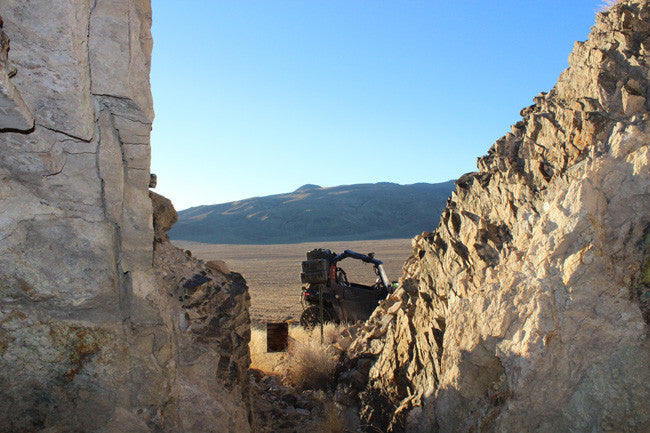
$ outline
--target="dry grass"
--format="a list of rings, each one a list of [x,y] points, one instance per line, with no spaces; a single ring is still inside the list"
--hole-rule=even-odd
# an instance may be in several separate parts
[[[348,326],[329,323],[324,326],[323,332],[323,345],[320,341],[320,330],[318,326],[312,330],[306,330],[299,326],[291,326],[289,330],[290,341],[288,351],[284,353],[266,353],[266,330],[255,326],[252,330],[250,347],[251,351],[251,368],[259,369],[268,374],[275,374],[281,376],[284,382],[293,386],[298,390],[311,389],[326,389],[331,382],[339,357],[341,346],[348,343],[350,339],[341,335]]]
[[[346,249],[351,249],[362,253],[375,252],[377,258],[383,261],[387,273],[391,280],[397,280],[401,274],[402,265],[412,252],[410,239],[389,240],[309,243],[278,245],[221,245],[179,241],[174,241],[175,245],[192,251],[193,255],[204,260],[224,260],[230,270],[241,273],[247,281],[251,297],[251,318],[254,323],[277,322],[291,319],[298,320],[302,311],[300,300],[300,290],[302,285],[300,281],[301,263],[307,251],[316,247],[329,248],[338,253]],[[373,284],[376,277],[372,270],[372,266],[355,260],[346,259],[341,264],[351,281],[367,284]]]
[[[268,374],[274,374],[283,376],[285,373],[284,365],[286,354],[284,353],[267,353],[266,336],[266,330],[258,327],[253,327],[251,330],[251,340],[249,344],[251,355],[251,368],[258,369]]]
[[[338,359],[338,355],[331,346],[321,345],[319,341],[315,339],[310,339],[306,341],[292,341],[289,348],[289,356],[287,360],[287,373],[286,377],[296,389],[300,390],[311,389],[326,389],[332,381]]]
[[[340,409],[332,402],[330,401],[325,403],[323,410],[323,417],[319,431],[323,433],[344,433],[345,429],[343,419],[343,415]]]

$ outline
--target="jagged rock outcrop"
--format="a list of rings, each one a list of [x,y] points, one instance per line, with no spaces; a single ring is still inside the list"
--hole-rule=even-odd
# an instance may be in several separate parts
[[[173,352],[175,356],[175,410],[182,414],[181,418],[183,431],[194,432],[246,432],[251,430],[252,422],[248,370],[250,363],[250,318],[249,313],[250,299],[246,282],[240,274],[209,266],[173,245],[163,235],[174,223],[176,213],[170,201],[160,195],[152,193],[156,239],[154,251],[154,265],[159,283],[159,287],[165,299],[160,301],[173,335]]]
[[[576,43],[567,68],[551,92],[538,95],[531,106],[522,110],[522,119],[478,161],[479,171],[461,177],[436,230],[413,239],[414,255],[406,262],[399,289],[378,308],[349,352],[349,369],[372,358],[367,384],[361,387],[361,420],[385,431],[648,431],[650,427],[650,347],[648,341],[650,282],[650,144],[649,105],[650,4],[646,1],[628,0],[599,15],[587,42]],[[342,380],[337,391],[341,401],[360,387]]]
[[[164,243],[170,219],[155,232],[159,244],[154,258],[154,236],[150,184],[150,134],[153,112],[149,83],[151,7],[148,0],[113,0],[33,1],[3,0],[0,4],[3,25],[0,40],[0,294],[0,431],[25,432],[42,431],[127,432],[249,431],[247,381],[240,377],[248,366],[246,288],[241,278],[208,271]],[[211,283],[190,287],[184,279],[205,271]],[[209,427],[196,419],[200,409],[213,424]],[[206,317],[210,323],[199,324]]]

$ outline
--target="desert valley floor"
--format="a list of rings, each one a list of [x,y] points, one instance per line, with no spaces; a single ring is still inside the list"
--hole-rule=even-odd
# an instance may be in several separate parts
[[[251,297],[251,320],[256,323],[271,321],[298,320],[302,311],[300,301],[301,281],[300,283],[301,261],[305,259],[305,252],[315,248],[328,248],[337,253],[343,252],[346,248],[363,253],[374,252],[377,259],[382,260],[390,281],[395,281],[400,277],[402,265],[412,253],[411,239],[392,239],[387,240],[328,242],[270,245],[242,245],[208,244],[194,242],[178,241],[172,242],[178,247],[190,250],[194,256],[203,260],[224,260],[230,270],[241,273],[247,281]],[[376,281],[372,266],[349,258],[340,263],[351,281],[367,284]]]

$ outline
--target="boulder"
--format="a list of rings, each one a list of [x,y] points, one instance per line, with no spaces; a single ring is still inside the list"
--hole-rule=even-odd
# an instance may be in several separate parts
[[[206,262],[206,266],[210,269],[217,272],[227,275],[231,273],[225,261],[221,260],[212,260]]]
[[[148,191],[150,196],[153,208],[153,222],[155,241],[160,242],[165,240],[169,240],[167,233],[178,219],[177,213],[171,201],[165,197],[152,191]]]

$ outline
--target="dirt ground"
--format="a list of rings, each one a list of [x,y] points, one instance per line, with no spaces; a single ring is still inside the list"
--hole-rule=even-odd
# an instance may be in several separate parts
[[[401,274],[402,265],[412,253],[410,239],[395,239],[391,240],[309,243],[274,245],[235,245],[209,244],[181,241],[172,242],[180,248],[189,249],[195,257],[205,260],[224,260],[230,270],[241,273],[247,281],[251,296],[251,318],[254,323],[263,323],[270,321],[298,320],[302,311],[300,303],[300,294],[302,285],[300,281],[301,261],[306,259],[304,253],[315,248],[328,248],[337,253],[343,252],[346,248],[361,253],[375,252],[377,259],[383,261],[385,269],[391,282],[397,280]],[[345,259],[340,265],[346,272],[350,281],[366,284],[373,284],[376,278],[372,265],[351,259]]]

